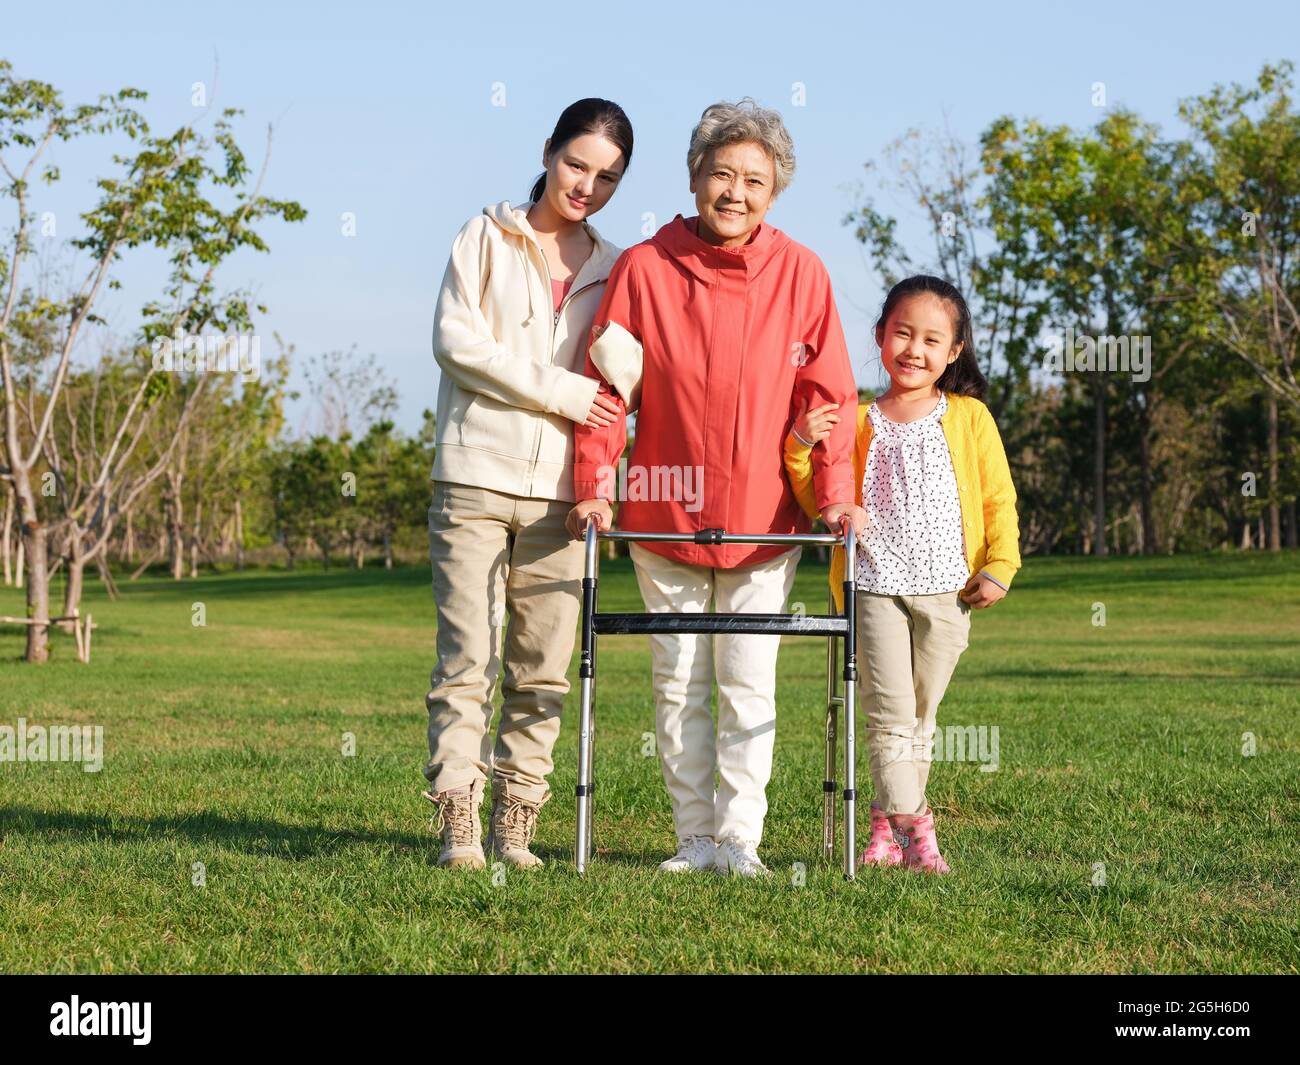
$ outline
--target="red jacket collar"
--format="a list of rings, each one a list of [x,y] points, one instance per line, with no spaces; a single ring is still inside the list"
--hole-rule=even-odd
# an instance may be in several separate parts
[[[660,228],[651,240],[671,258],[679,262],[695,277],[706,284],[713,284],[717,270],[732,267],[740,267],[745,269],[750,279],[756,277],[791,241],[782,231],[766,223],[760,223],[748,244],[736,247],[723,247],[711,244],[700,238],[694,230],[698,222],[698,215],[687,219],[679,214],[669,223]]]

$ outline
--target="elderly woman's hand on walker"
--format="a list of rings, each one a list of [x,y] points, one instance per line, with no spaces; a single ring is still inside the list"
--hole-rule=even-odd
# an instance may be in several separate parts
[[[827,506],[821,513],[821,518],[828,528],[834,532],[842,534],[842,523],[846,518],[851,522],[856,538],[860,540],[865,535],[868,519],[865,509],[861,506],[849,503],[838,503]]]

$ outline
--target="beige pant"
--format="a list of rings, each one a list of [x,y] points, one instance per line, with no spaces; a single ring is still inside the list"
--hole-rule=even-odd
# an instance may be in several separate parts
[[[651,642],[657,742],[664,779],[671,799],[679,842],[692,835],[722,838],[729,835],[759,844],[767,807],[765,791],[771,772],[776,721],[775,692],[779,636],[714,634],[710,635],[652,635]],[[777,613],[783,610],[792,586],[801,549],[795,548],[765,563],[731,569],[686,565],[662,557],[635,543],[629,546],[644,603],[649,612]],[[719,688],[716,739],[710,707],[715,677]]]
[[[888,814],[912,815],[924,813],[927,808],[925,793],[929,775],[937,710],[958,660],[968,643],[970,609],[955,592],[916,596],[888,596],[857,591],[857,639],[860,695],[867,724],[869,757],[877,804]]]
[[[541,802],[549,793],[547,783],[564,700],[569,688],[567,677],[579,615],[583,544],[571,538],[563,525],[571,503],[527,498],[449,482],[435,482],[429,516],[430,557],[437,614],[437,661],[427,696],[429,757],[424,773],[436,793],[495,776],[526,801]],[[490,731],[495,687],[503,666],[501,631],[505,626],[503,704],[494,748]]]

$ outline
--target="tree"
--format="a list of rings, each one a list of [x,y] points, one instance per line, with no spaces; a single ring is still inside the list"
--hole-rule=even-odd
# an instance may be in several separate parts
[[[242,293],[218,295],[213,280],[217,266],[239,248],[267,249],[252,224],[269,215],[293,222],[306,216],[299,204],[260,196],[261,176],[251,192],[241,191],[251,173],[228,121],[240,112],[227,109],[214,124],[212,143],[186,125],[167,137],[153,137],[145,120],[128,103],[146,96],[134,88],[101,98],[100,103],[68,109],[51,84],[13,78],[10,64],[0,60],[0,172],[4,174],[3,194],[15,201],[16,221],[13,237],[0,261],[0,285],[6,290],[0,316],[0,379],[4,392],[6,477],[16,493],[28,569],[28,614],[36,623],[28,627],[27,661],[40,662],[48,657],[48,528],[33,485],[39,462],[51,460],[50,433],[56,414],[62,410],[73,350],[104,288],[117,288],[110,270],[126,250],[144,245],[166,251],[172,267],[163,297],[144,304],[140,331],[141,349],[155,353],[166,337],[252,329],[249,303]],[[98,179],[99,201],[81,217],[86,231],[70,243],[90,258],[84,279],[71,296],[59,300],[33,295],[21,285],[24,265],[33,253],[29,191],[33,173],[52,143],[84,135],[121,132],[139,146],[134,155],[113,155],[119,176]],[[64,484],[64,520],[90,539],[80,557],[90,559],[105,548],[121,510],[120,480],[159,396],[174,387],[174,377],[150,362],[105,438],[108,444],[84,470],[84,491],[68,494],[66,470],[47,470]],[[15,351],[25,340],[52,327],[55,342],[44,356],[24,365]],[[225,211],[208,197],[209,186],[234,192],[234,205]],[[7,154],[14,145],[28,152],[24,163],[12,167]],[[58,168],[46,165],[39,177],[51,183],[59,179]],[[215,162],[208,158],[215,144],[221,155]],[[187,394],[202,392],[202,381]]]
[[[358,507],[382,542],[385,566],[391,569],[393,564],[393,538],[398,529],[427,514],[431,454],[418,440],[403,438],[388,419],[374,424],[355,449],[358,471]]]
[[[359,359],[354,344],[348,351],[336,350],[322,353],[305,364],[304,373],[313,402],[313,409],[309,412],[308,431],[331,438],[338,438],[363,432],[374,420],[388,417],[397,408],[397,395],[392,381],[380,366],[374,353]]]
[[[1151,312],[1153,298],[1167,285],[1167,267],[1157,235],[1161,219],[1172,207],[1170,152],[1159,142],[1157,130],[1128,111],[1108,113],[1089,134],[1005,118],[994,123],[984,138],[984,159],[995,175],[989,197],[998,237],[1027,243],[1029,251],[1018,258],[1018,268],[1041,280],[1044,304],[1063,333],[1064,367],[1070,371],[1079,353],[1092,409],[1092,551],[1100,556],[1108,552],[1108,442],[1116,429],[1130,438],[1139,455],[1137,474],[1142,548],[1156,550],[1150,462],[1151,383],[1121,361],[1130,356],[1129,338],[1154,349]],[[1111,411],[1123,407],[1137,419],[1111,426]]]
[[[977,357],[990,385],[988,403],[996,419],[1010,413],[1015,398],[1026,385],[1032,365],[1032,342],[1041,327],[1042,305],[1034,299],[1037,279],[1024,263],[1030,250],[1012,231],[1016,219],[998,218],[991,210],[987,162],[971,162],[967,147],[946,126],[942,134],[928,137],[913,129],[886,147],[881,168],[868,163],[868,170],[880,173],[884,187],[920,212],[933,245],[932,258],[914,259],[897,240],[897,220],[878,211],[870,194],[863,192],[861,204],[844,219],[867,248],[873,267],[887,288],[909,274],[924,271],[942,275],[963,292],[971,312]]]
[[[1269,547],[1281,549],[1281,507],[1290,506],[1289,539],[1293,547],[1296,541],[1295,499],[1284,499],[1280,466],[1279,401],[1300,412],[1300,384],[1295,376],[1300,335],[1300,112],[1293,108],[1290,94],[1293,63],[1264,66],[1254,86],[1222,86],[1180,104],[1180,113],[1197,136],[1197,166],[1189,171],[1201,195],[1201,221],[1210,237],[1208,260],[1217,278],[1215,339],[1256,373],[1266,395]]]

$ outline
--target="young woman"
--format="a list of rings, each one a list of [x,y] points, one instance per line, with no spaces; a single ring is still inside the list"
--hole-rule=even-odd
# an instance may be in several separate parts
[[[586,220],[607,204],[632,158],[633,132],[625,112],[610,101],[590,97],[565,108],[543,150],[544,173],[521,208],[504,201],[468,221],[455,239],[434,312],[433,350],[441,372],[429,531],[439,653],[427,698],[429,756],[425,797],[437,805],[441,838],[440,867],[485,867],[479,810],[489,776],[494,787],[489,846],[495,858],[522,869],[543,864],[529,849],[538,811],[550,796],[548,785],[580,605],[578,594],[583,549],[566,534],[565,517],[573,502],[574,426],[608,427],[619,409],[583,371],[586,338],[619,249],[601,238]],[[504,666],[503,705],[494,743],[490,732],[494,691]]]

